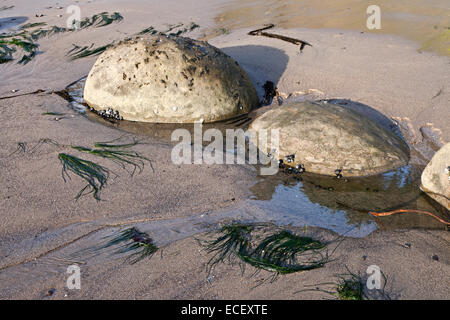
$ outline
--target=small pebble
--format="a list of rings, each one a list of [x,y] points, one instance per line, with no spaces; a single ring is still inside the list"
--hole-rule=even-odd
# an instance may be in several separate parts
[[[342,174],[337,174],[336,178],[337,176],[337,179],[342,179],[343,178]]]

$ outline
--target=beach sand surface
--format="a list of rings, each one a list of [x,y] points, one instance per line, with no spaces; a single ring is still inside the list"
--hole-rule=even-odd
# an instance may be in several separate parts
[[[375,232],[364,238],[347,238],[335,252],[336,260],[319,269],[280,277],[273,284],[268,281],[253,289],[257,282],[270,276],[264,272],[255,277],[250,276],[253,270],[249,267],[242,277],[239,266],[218,265],[209,278],[205,268],[209,257],[192,235],[168,242],[161,257],[158,252],[152,259],[129,265],[121,259],[110,259],[93,265],[80,263],[82,275],[82,290],[66,289],[66,267],[75,262],[65,257],[65,250],[74,249],[98,229],[108,225],[125,226],[127,221],[169,221],[206,213],[212,215],[225,208],[238,207],[252,196],[250,189],[258,180],[256,169],[249,165],[174,165],[170,159],[173,144],[152,137],[135,134],[127,136],[144,141],[135,149],[150,159],[153,169],[147,163],[142,173],[131,176],[117,166],[112,168],[118,175],[110,179],[99,203],[89,195],[74,201],[74,196],[85,185],[78,179],[62,180],[58,154],[74,152],[69,147],[38,143],[40,139],[52,139],[63,145],[91,146],[96,141],[109,141],[123,136],[124,132],[100,124],[71,109],[67,101],[53,93],[88,74],[97,57],[89,57],[73,61],[66,55],[73,45],[104,45],[134,34],[150,26],[163,31],[171,24],[196,22],[201,27],[185,35],[199,39],[220,27],[220,19],[230,8],[230,1],[98,1],[79,0],[82,17],[105,11],[122,13],[124,21],[106,26],[50,36],[39,41],[39,53],[34,60],[23,66],[14,62],[0,65],[0,226],[0,299],[182,299],[326,299],[334,297],[318,291],[299,292],[309,285],[332,281],[336,275],[346,272],[345,266],[354,271],[364,273],[369,265],[378,265],[389,276],[388,289],[394,299],[449,299],[448,276],[450,272],[449,232],[445,230],[401,229]],[[279,25],[270,32],[304,40],[313,45],[300,52],[298,46],[275,39],[247,35],[249,31],[260,27],[266,20],[252,20],[250,24],[237,24],[230,32],[207,38],[209,42],[234,58],[246,70],[261,96],[263,92],[262,85],[269,80],[274,82],[280,92],[287,95],[315,89],[321,99],[342,98],[360,102],[390,117],[400,118],[413,131],[411,141],[422,142],[423,125],[432,126],[441,144],[450,141],[450,58],[435,51],[421,51],[422,44],[412,36],[403,37],[396,33],[376,33],[333,25]],[[51,25],[64,26],[68,15],[65,11],[72,1],[46,1],[2,0],[0,6],[15,6],[0,12],[0,18],[25,17],[26,23],[44,21]],[[27,145],[27,152],[17,152],[19,142]],[[43,114],[47,112],[63,113],[62,117]],[[57,291],[50,297],[45,293],[53,287]],[[320,230],[327,237],[334,237],[331,232]],[[98,163],[110,166],[106,160]],[[44,92],[26,95],[37,90]]]

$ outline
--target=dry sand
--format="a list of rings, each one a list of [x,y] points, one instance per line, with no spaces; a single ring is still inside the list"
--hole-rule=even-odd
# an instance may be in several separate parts
[[[168,24],[197,22],[201,27],[187,36],[198,38],[216,28],[215,19],[231,4],[224,1],[164,1],[163,6],[155,1],[124,1],[78,1],[83,17],[104,11],[121,13],[125,20],[105,27],[52,36],[39,42],[41,54],[24,67],[13,63],[0,65],[0,97],[26,93],[41,89],[44,93],[0,100],[0,279],[0,298],[41,299],[50,288],[57,288],[52,298],[165,299],[195,298],[212,299],[231,298],[303,299],[330,298],[328,294],[316,292],[293,293],[307,285],[331,281],[348,266],[351,270],[364,273],[368,265],[377,264],[389,277],[388,289],[394,299],[449,299],[450,254],[448,230],[408,230],[378,231],[363,239],[347,238],[335,253],[337,259],[323,268],[313,271],[280,277],[277,281],[252,289],[257,279],[267,277],[266,273],[250,278],[251,268],[242,277],[238,266],[219,265],[208,280],[205,268],[208,257],[192,236],[170,236],[161,259],[159,255],[131,266],[118,259],[111,259],[95,264],[82,264],[82,290],[76,291],[66,289],[67,250],[76,248],[89,239],[83,236],[104,225],[121,223],[127,220],[170,220],[208,213],[213,216],[221,208],[240,207],[252,194],[249,188],[257,182],[257,171],[248,165],[174,166],[170,160],[171,144],[153,138],[136,135],[147,143],[136,148],[152,160],[154,173],[148,165],[142,173],[131,178],[117,167],[118,177],[113,178],[102,195],[106,201],[98,202],[91,197],[84,197],[76,202],[72,198],[83,185],[76,177],[64,184],[57,155],[70,149],[44,144],[33,152],[11,154],[17,149],[17,143],[25,142],[30,149],[42,138],[55,139],[58,143],[89,146],[95,141],[106,141],[122,136],[123,132],[92,121],[69,108],[67,101],[49,92],[60,90],[88,73],[96,57],[70,61],[66,55],[74,43],[81,45],[102,45],[135,33],[151,25],[164,31]],[[276,29],[272,32],[305,40],[313,44],[300,53],[297,46],[279,40],[247,36],[248,29],[238,29],[208,40],[237,60],[246,70],[262,95],[261,85],[268,80],[274,81],[281,92],[288,94],[313,89],[320,91],[319,98],[347,98],[369,105],[389,117],[403,118],[416,132],[416,140],[421,141],[420,128],[428,123],[441,132],[441,142],[450,141],[450,67],[448,58],[431,52],[417,52],[422,44],[393,35],[370,34],[357,31],[326,29]],[[65,9],[56,9],[53,1],[2,0],[0,6],[16,6],[0,13],[0,17],[27,17],[26,22],[46,21],[50,25],[65,26]],[[64,113],[60,120],[41,114],[48,111]],[[67,7],[71,1],[59,1],[58,6]],[[41,18],[34,17],[36,13],[46,14]],[[328,237],[332,236],[328,231],[320,231]],[[438,255],[439,261],[432,260],[433,255]]]

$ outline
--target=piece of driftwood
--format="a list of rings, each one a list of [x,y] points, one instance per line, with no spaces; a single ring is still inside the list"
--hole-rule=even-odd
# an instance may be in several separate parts
[[[295,44],[300,46],[300,51],[301,53],[305,46],[312,46],[311,44],[305,41],[280,35],[264,32],[263,31],[276,27],[275,26],[274,24],[269,24],[262,28],[248,32],[249,35],[258,36],[264,36],[266,37],[280,39],[280,40]]]

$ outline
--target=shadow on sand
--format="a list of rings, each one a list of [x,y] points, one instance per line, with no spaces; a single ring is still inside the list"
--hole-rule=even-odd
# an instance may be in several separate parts
[[[233,58],[242,66],[249,76],[257,91],[259,96],[262,97],[264,91],[262,87],[266,81],[272,81],[277,86],[278,82],[285,71],[289,60],[289,58],[282,50],[267,46],[253,45],[248,45],[244,46],[238,46],[221,48],[222,51]]]

